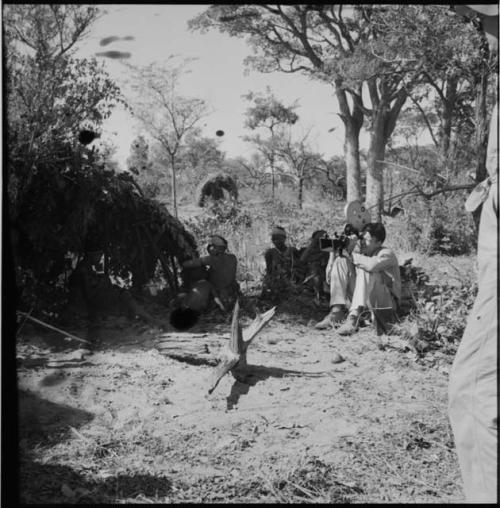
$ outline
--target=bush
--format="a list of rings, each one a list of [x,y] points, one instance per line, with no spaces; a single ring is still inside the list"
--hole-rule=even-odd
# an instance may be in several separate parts
[[[233,202],[219,201],[210,203],[201,214],[185,221],[187,229],[192,232],[198,245],[202,246],[208,244],[211,235],[218,234],[226,238],[229,244],[229,251],[235,254],[238,259],[238,282],[259,280],[263,271],[260,261],[260,249],[264,241],[263,233],[260,221],[253,219],[248,212]],[[201,246],[201,255],[206,255]]]
[[[198,252],[193,238],[176,218],[170,215],[165,207],[156,201],[142,196],[137,190],[137,185],[129,173],[116,173],[112,170],[107,170],[93,151],[71,153],[71,146],[65,146],[71,157],[71,165],[50,166],[41,164],[17,197],[11,218],[16,281],[22,306],[40,311],[63,306],[64,302],[68,268],[67,256],[84,252],[91,244],[98,245],[106,253],[106,267],[109,275],[125,279],[132,273],[135,287],[140,288],[153,277],[159,256],[165,259],[167,268],[174,273],[175,262],[179,263]],[[169,274],[169,286],[175,287],[175,273]]]
[[[476,233],[472,215],[464,209],[465,195],[461,192],[451,194],[441,194],[429,199],[418,196],[406,199],[404,204],[405,214],[402,218],[390,220],[392,236],[397,244],[390,243],[395,247],[408,251],[417,251],[428,255],[439,254],[445,254],[451,256],[474,253],[476,245]]]
[[[416,306],[402,322],[394,326],[393,330],[409,341],[419,354],[423,354],[428,351],[438,349],[447,354],[454,355],[457,349],[466,326],[468,316],[473,306],[477,289],[477,284],[475,274],[464,272],[458,274],[455,283],[425,284],[420,286],[415,295]]]
[[[229,244],[229,250],[238,257],[238,281],[253,286],[259,284],[265,272],[264,251],[271,245],[270,234],[272,225],[282,225],[287,232],[288,243],[295,246],[301,246],[306,244],[314,230],[325,226],[325,220],[324,213],[312,210],[299,210],[295,204],[288,204],[277,200],[273,201],[265,201],[256,206],[249,205],[246,207],[239,203],[235,206],[228,202],[217,202],[207,208],[200,214],[185,221],[187,229],[192,232],[196,239],[197,244],[201,246],[206,245],[211,234],[219,234],[226,238]]]

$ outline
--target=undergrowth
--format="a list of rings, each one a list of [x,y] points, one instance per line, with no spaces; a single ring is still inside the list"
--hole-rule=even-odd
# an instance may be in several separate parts
[[[270,245],[270,231],[273,225],[281,225],[287,231],[287,243],[298,248],[306,246],[313,231],[324,228],[331,235],[343,227],[343,216],[342,203],[333,203],[331,209],[323,204],[313,204],[301,210],[293,203],[276,200],[262,202],[258,206],[230,201],[212,203],[195,216],[186,221],[187,227],[194,235],[199,245],[206,245],[211,234],[221,234],[229,241],[229,250],[237,256],[238,262],[237,278],[244,292],[259,290],[265,271],[264,252]],[[451,261],[446,261],[452,272],[440,275],[440,280],[429,280],[436,277],[429,267],[410,267],[415,273],[407,273],[404,289],[410,291],[413,304],[402,320],[393,327],[393,332],[405,339],[419,355],[438,349],[448,355],[453,355],[456,351],[477,291],[476,274],[470,270],[463,271],[455,267]],[[414,242],[410,241],[412,235],[407,218],[401,219],[386,218],[387,238],[386,244],[398,250],[415,252]],[[280,303],[282,308],[310,307],[311,317],[316,317],[317,309],[312,305],[313,295],[306,294],[303,287],[290,284],[288,290],[283,292]],[[421,250],[428,252],[432,251],[427,243],[421,243]],[[312,306],[304,305],[305,299],[310,298]],[[433,257],[423,253],[425,259]],[[441,251],[447,251],[443,243]]]
[[[428,282],[415,286],[414,307],[404,319],[393,327],[393,331],[409,342],[419,355],[434,350],[439,350],[447,355],[454,356],[466,326],[468,316],[472,308],[477,290],[477,285],[475,274],[464,271],[457,274],[455,280],[448,280],[444,282],[432,284]]]

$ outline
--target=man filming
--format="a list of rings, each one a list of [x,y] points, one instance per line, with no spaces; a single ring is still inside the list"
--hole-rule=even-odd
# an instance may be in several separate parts
[[[331,308],[329,315],[322,321],[315,326],[320,329],[330,327],[336,322],[342,321],[349,309],[346,321],[338,330],[339,335],[351,335],[357,331],[361,314],[366,309],[373,312],[378,333],[386,332],[389,324],[395,320],[401,294],[401,281],[398,261],[393,251],[389,248],[383,245],[387,233],[382,223],[369,223],[362,228],[360,238],[355,235],[351,235],[348,244],[341,254],[330,253],[330,260],[327,269],[327,280],[330,284]]]

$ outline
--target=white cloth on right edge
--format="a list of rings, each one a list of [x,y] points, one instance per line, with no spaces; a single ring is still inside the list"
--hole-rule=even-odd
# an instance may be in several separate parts
[[[467,503],[497,503],[497,430],[498,417],[497,386],[498,330],[497,323],[498,301],[498,187],[497,179],[498,167],[498,102],[492,114],[488,144],[487,167],[491,183],[488,196],[482,207],[478,240],[478,293],[450,373],[449,392],[449,416],[455,439],[455,443],[461,471]]]

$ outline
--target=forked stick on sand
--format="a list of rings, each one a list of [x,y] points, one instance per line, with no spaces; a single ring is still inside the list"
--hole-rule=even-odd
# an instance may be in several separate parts
[[[246,360],[246,354],[249,346],[252,341],[262,329],[274,316],[276,307],[274,307],[264,313],[258,315],[254,320],[243,332],[239,320],[239,303],[237,299],[234,309],[231,328],[231,336],[228,347],[225,352],[225,356],[220,365],[215,372],[208,393],[211,394],[215,389],[222,377],[230,371],[234,374],[238,370],[244,369],[247,365]]]

